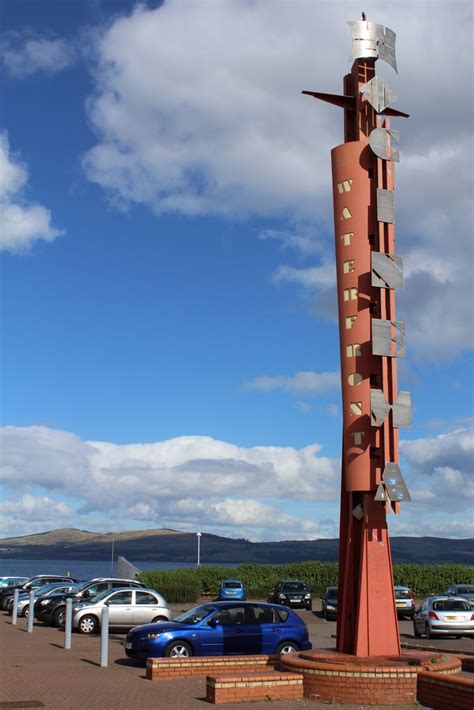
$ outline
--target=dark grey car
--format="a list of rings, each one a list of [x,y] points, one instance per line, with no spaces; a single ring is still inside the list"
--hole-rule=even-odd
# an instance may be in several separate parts
[[[445,593],[446,596],[450,596],[461,597],[468,600],[473,608],[474,606],[474,585],[464,584],[454,584],[449,586]]]
[[[326,620],[333,619],[337,619],[338,592],[338,587],[332,586],[327,588],[322,598],[322,614]]]

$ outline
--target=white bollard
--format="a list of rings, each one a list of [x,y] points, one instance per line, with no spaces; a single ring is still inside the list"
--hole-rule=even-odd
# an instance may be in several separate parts
[[[34,619],[34,613],[35,595],[35,591],[31,589],[29,596],[29,609],[27,629],[28,633],[32,633],[33,629]]]
[[[64,626],[65,632],[64,648],[67,650],[71,649],[72,641],[72,605],[73,601],[72,598],[67,598],[66,601],[65,628]]]
[[[14,592],[13,606],[12,615],[12,625],[17,625],[18,609],[19,589],[15,589]]]
[[[102,610],[101,627],[101,656],[100,663],[101,667],[108,667],[108,652],[109,630],[109,609],[106,605]]]

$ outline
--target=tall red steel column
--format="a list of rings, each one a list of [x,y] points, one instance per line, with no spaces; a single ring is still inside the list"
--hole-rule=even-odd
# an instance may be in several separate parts
[[[399,655],[400,645],[393,582],[392,564],[386,516],[392,509],[398,514],[400,502],[411,500],[399,467],[398,427],[411,425],[410,393],[397,391],[396,359],[407,355],[404,343],[405,324],[395,320],[395,290],[403,287],[403,269],[400,257],[395,255],[394,212],[394,164],[398,159],[398,133],[390,128],[390,116],[408,116],[390,107],[395,97],[382,79],[375,74],[376,58],[385,59],[396,71],[395,34],[383,26],[365,20],[349,22],[352,34],[352,71],[344,78],[343,95],[302,92],[344,108],[344,143],[332,150],[333,191],[343,413],[343,426],[337,643],[337,651],[360,656]]]

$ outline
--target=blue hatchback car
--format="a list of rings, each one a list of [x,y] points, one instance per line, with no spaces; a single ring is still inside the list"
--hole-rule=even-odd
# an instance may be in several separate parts
[[[230,600],[229,601],[233,600],[246,601],[247,595],[246,588],[241,580],[229,579],[221,581],[218,593],[218,601]]]
[[[175,657],[260,654],[284,654],[312,648],[305,623],[298,615],[289,608],[266,603],[240,602],[211,602],[194,608],[184,613],[171,622],[161,622],[134,627],[128,634],[124,642],[125,650],[128,657],[143,661],[150,657]]]

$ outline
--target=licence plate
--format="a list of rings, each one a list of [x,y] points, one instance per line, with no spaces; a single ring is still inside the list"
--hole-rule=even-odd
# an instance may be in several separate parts
[[[125,649],[129,650],[132,649],[132,643],[130,642],[126,642],[125,645]]]
[[[396,605],[398,607],[404,607],[406,606],[406,602],[398,602],[397,600]]]
[[[447,615],[445,618],[447,619],[445,620],[457,620],[457,617],[455,616],[451,616]]]

